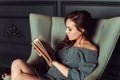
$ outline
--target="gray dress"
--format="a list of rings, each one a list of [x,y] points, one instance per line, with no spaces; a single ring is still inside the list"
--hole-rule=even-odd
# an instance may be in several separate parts
[[[69,48],[64,48],[59,51],[57,57],[59,62],[65,65],[69,68],[68,75],[68,77],[67,78],[61,74],[61,72],[54,66],[50,67],[50,68],[45,76],[49,79],[47,80],[84,80],[86,76],[88,76],[96,67],[97,63],[97,59],[98,55],[97,51],[92,50],[84,48],[82,48],[73,46]]]

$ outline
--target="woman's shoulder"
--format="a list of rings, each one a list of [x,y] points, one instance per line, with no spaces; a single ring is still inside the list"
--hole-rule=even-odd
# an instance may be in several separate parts
[[[86,46],[86,48],[94,51],[98,51],[98,47],[95,45],[91,44],[91,45]]]
[[[86,42],[88,43],[84,44],[83,48],[84,48],[94,51],[98,52],[98,46],[90,42]]]
[[[69,47],[65,47],[60,51],[73,51],[71,52],[76,51],[74,52],[81,51],[82,50],[86,52],[86,51],[95,52],[97,53],[98,51],[98,47],[95,45],[91,43],[85,43],[84,46],[78,46],[74,45]]]
[[[89,48],[91,47],[87,48],[89,47],[81,47],[73,46],[70,48],[70,50],[74,49],[73,50],[77,52],[78,51],[82,51],[86,53],[87,52],[93,52],[98,53],[98,51],[96,47],[94,45],[94,49],[93,47]],[[71,49],[71,48],[72,48],[72,49]]]
[[[98,51],[98,46],[97,46],[93,43],[90,41],[86,39],[84,40],[80,43],[77,42],[77,43],[73,45],[80,48],[85,48],[87,51],[87,49],[93,51]]]

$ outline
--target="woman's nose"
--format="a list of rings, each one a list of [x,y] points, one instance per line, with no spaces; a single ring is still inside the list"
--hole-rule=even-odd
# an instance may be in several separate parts
[[[68,31],[67,28],[65,32],[67,35]]]

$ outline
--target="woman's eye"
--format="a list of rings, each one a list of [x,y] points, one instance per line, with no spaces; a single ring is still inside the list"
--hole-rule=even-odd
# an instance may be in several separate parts
[[[72,31],[72,29],[69,29],[69,31]]]

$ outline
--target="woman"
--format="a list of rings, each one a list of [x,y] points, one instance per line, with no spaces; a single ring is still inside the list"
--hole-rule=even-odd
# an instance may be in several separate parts
[[[19,59],[13,61],[11,68],[11,80],[84,80],[86,76],[87,76],[96,68],[97,62],[98,51],[97,46],[90,42],[89,33],[89,28],[92,28],[91,24],[92,18],[90,14],[86,11],[82,10],[83,11],[75,11],[70,13],[65,17],[66,31],[66,37],[60,44],[60,46],[58,52],[57,51],[56,56],[57,60],[51,62],[51,66],[48,71],[47,74],[40,74],[38,75],[33,68],[26,63]]]

